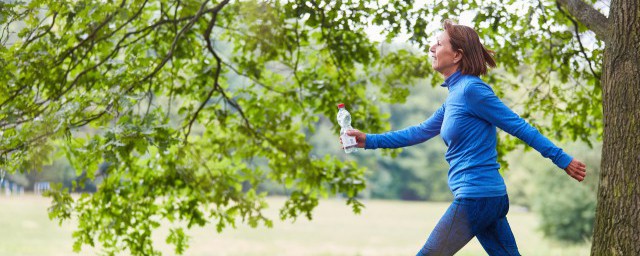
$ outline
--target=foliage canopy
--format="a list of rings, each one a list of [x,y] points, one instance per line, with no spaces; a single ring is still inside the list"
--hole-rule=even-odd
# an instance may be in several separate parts
[[[485,79],[499,91],[526,87],[524,118],[540,110],[553,120],[545,125],[547,134],[587,141],[592,134],[602,131],[599,74],[603,45],[596,40],[590,48],[583,45],[589,33],[551,1],[445,1],[418,5],[411,1],[262,1],[128,0],[112,1],[86,0],[35,0],[0,4],[0,82],[0,146],[1,168],[11,173],[37,170],[57,157],[66,157],[77,172],[101,181],[97,193],[73,199],[65,189],[52,192],[51,216],[62,221],[74,216],[79,220],[74,249],[79,250],[82,245],[101,245],[109,254],[127,250],[133,254],[156,254],[150,236],[165,219],[174,224],[166,241],[175,245],[178,254],[187,247],[186,227],[214,222],[219,232],[241,220],[253,226],[272,223],[261,213],[266,205],[259,187],[266,179],[283,184],[291,194],[280,213],[282,219],[294,219],[302,215],[309,218],[320,197],[342,193],[357,213],[363,205],[356,198],[364,186],[364,169],[330,156],[311,157],[304,131],[312,132],[320,114],[334,121],[336,103],[345,102],[352,113],[355,127],[371,132],[382,132],[389,128],[376,102],[403,102],[416,78],[442,79],[431,70],[426,53],[428,42],[443,18],[455,18],[464,10],[476,10],[474,25],[489,48],[495,49],[499,67],[512,75],[491,74]],[[364,29],[372,25],[380,26],[387,41],[407,33],[412,44],[425,50],[421,52],[404,49],[384,51],[380,43],[370,40]],[[520,74],[524,67],[533,67],[533,73]]]

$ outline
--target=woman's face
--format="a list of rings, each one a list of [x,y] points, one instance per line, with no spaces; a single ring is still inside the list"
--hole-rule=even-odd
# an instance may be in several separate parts
[[[431,45],[430,51],[432,59],[432,68],[442,74],[446,77],[448,77],[456,71],[457,71],[462,54],[459,52],[453,50],[450,41],[449,35],[445,31],[437,36],[436,41],[432,47]]]

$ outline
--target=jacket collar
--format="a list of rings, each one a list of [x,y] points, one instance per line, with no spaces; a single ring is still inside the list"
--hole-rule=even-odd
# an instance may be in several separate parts
[[[461,71],[459,70],[455,72],[452,75],[447,78],[443,84],[440,85],[443,87],[449,87],[456,84],[460,79],[462,76]]]

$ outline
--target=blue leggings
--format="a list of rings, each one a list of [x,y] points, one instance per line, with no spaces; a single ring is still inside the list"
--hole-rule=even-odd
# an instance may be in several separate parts
[[[478,198],[456,198],[436,226],[423,247],[416,256],[445,255],[453,255],[471,240],[475,236],[489,255],[499,255],[520,256],[515,240],[506,217],[509,207],[508,195],[503,196]]]

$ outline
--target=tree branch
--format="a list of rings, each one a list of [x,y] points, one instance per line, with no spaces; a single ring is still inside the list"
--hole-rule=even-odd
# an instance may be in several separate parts
[[[33,37],[29,37],[28,39],[22,47],[23,48],[27,45],[40,38],[49,33],[55,24],[58,13],[59,12],[54,12],[51,25],[43,32]]]
[[[16,7],[16,3],[10,4],[5,3],[0,0],[0,8],[4,10],[6,8],[8,11],[10,19],[2,23],[4,26],[2,30],[2,34],[0,34],[0,43],[4,46],[11,46],[6,44],[10,38],[12,33],[10,30],[12,23],[19,21],[24,20],[26,16],[33,10],[29,8],[21,12],[17,12],[14,8]]]
[[[558,2],[556,2],[558,7],[559,11],[563,14],[573,23],[576,37],[580,47],[580,51],[587,62],[591,72],[595,78],[596,77],[599,81],[600,77],[600,74],[594,71],[593,66],[591,61],[588,57],[579,34],[579,26],[578,22],[569,15],[564,12]]]
[[[84,119],[80,120],[70,123],[70,127],[75,128],[83,127],[84,126],[98,119],[110,111],[113,106],[113,103],[110,103],[101,111],[96,114],[93,115]]]
[[[133,84],[122,93],[127,94],[139,85],[144,83],[153,77],[169,60],[172,57],[178,41],[186,31],[190,29],[193,25],[202,15],[215,11],[216,8],[205,9],[206,6],[209,1],[205,1],[195,15],[173,20],[161,20],[153,24],[139,30],[128,32],[120,39],[115,48],[108,56],[98,63],[87,69],[82,71],[74,80],[69,87],[65,89],[61,89],[62,92],[42,102],[37,102],[36,106],[46,106],[43,108],[37,108],[33,109],[28,112],[22,111],[21,115],[31,114],[33,116],[25,119],[21,119],[12,123],[14,125],[27,122],[32,120],[46,111],[51,105],[45,104],[46,102],[58,100],[75,86],[79,77],[103,64],[121,49],[132,43],[136,42],[143,38],[144,36],[136,38],[131,42],[124,43],[130,36],[146,32],[151,32],[156,28],[166,24],[174,24],[186,21],[190,21],[179,32],[175,37],[169,51],[160,64],[157,65],[151,73],[147,75],[136,83]],[[69,57],[70,51],[66,51],[61,59]],[[91,40],[92,45],[97,40]],[[86,58],[87,51],[82,59]],[[7,124],[1,124],[0,126],[6,126]],[[67,103],[65,101],[61,106]],[[21,95],[17,94],[16,97]],[[147,35],[148,33],[143,34]]]
[[[40,106],[44,105],[47,102],[56,101],[71,90],[76,84],[79,78],[88,72],[100,66],[113,57],[117,52],[130,44],[137,42],[154,29],[162,25],[172,23],[178,23],[194,17],[189,15],[189,17],[177,20],[163,20],[144,28],[126,33],[118,42],[116,46],[108,56],[93,66],[81,72],[74,79],[69,87],[65,89],[61,89],[61,92],[56,95],[41,102],[36,102],[35,105]],[[51,105],[47,105],[41,109],[34,108],[32,112],[33,117],[15,122],[12,124],[18,124],[30,121],[37,116],[38,116],[45,112]],[[75,65],[70,64],[65,74],[62,78],[64,81],[69,72],[79,65],[86,57],[90,51],[88,49]],[[127,38],[133,35],[145,32],[145,31],[149,31],[142,36],[135,39],[130,42],[124,43]],[[99,40],[91,41],[91,45],[90,49],[93,47],[94,43]],[[138,16],[141,12],[141,8],[136,14]],[[64,106],[67,102],[65,102],[59,106]],[[22,114],[23,115],[27,114],[24,110]],[[89,120],[92,121],[98,118],[89,119]],[[17,96],[19,91],[14,95]],[[102,116],[102,112],[98,117]],[[3,102],[3,105],[7,102]],[[4,124],[0,126],[6,126]],[[76,125],[77,126],[83,126],[81,125]],[[107,109],[111,107],[110,105]]]
[[[590,5],[586,3],[582,0],[555,0],[558,4],[566,8],[568,12],[589,29],[595,32],[596,36],[605,41],[606,42],[609,36],[609,22],[608,18]]]
[[[60,65],[64,60],[76,50],[78,49],[88,41],[93,39],[96,35],[99,30],[110,22],[117,13],[118,13],[119,9],[123,8],[126,3],[126,0],[123,0],[117,10],[110,14],[93,30],[89,36],[88,36],[83,40],[72,48],[67,50],[56,62],[56,65]]]
[[[19,96],[22,91],[26,88],[32,85],[30,84],[25,84],[23,85],[12,93],[6,100],[1,103],[0,104],[0,109],[4,108],[6,104],[13,101],[17,96]]]
[[[220,3],[214,8],[212,17],[204,34],[205,39],[207,44],[207,48],[217,61],[216,66],[216,70],[214,76],[214,84],[212,89],[208,93],[205,99],[201,103],[199,107],[193,115],[191,119],[188,124],[187,130],[185,134],[185,144],[187,141],[187,139],[191,131],[192,126],[200,112],[204,108],[206,104],[212,96],[215,91],[222,91],[218,83],[218,82],[222,67],[221,68],[222,61],[213,48],[212,43],[210,39],[212,30],[215,25],[217,19],[217,15],[222,8],[229,2],[229,0],[225,0]]]
[[[149,0],[145,0],[141,5],[133,16],[132,16],[122,24],[108,34],[102,37],[97,39],[96,41],[101,41],[110,38],[116,33],[132,22],[139,17]]]
[[[175,37],[172,43],[169,51],[159,64],[155,67],[153,71],[147,75],[142,79],[141,79],[139,83],[143,83],[154,76],[159,70],[163,68],[166,63],[172,58],[176,47],[180,39],[186,31],[190,29],[199,18],[206,13],[214,10],[208,9],[204,9],[209,1],[204,1],[195,15],[191,19],[188,24],[185,25],[178,33]],[[131,86],[128,91],[132,90],[135,86]]]
[[[223,66],[224,65],[236,73],[237,75],[245,77],[249,79],[256,84],[270,91],[280,94],[285,95],[286,93],[290,93],[294,91],[293,90],[287,91],[280,91],[259,81],[255,78],[245,73],[240,72],[239,70],[230,64],[226,62],[222,61]]]
[[[148,1],[149,0],[145,0],[135,14],[122,24],[110,33],[102,37],[95,40],[91,40],[91,44],[80,59],[76,61],[75,65],[70,65],[65,73],[65,75],[61,77],[61,93],[53,99],[56,100],[58,99],[63,95],[69,92],[76,84],[79,78],[91,70],[96,69],[111,58],[116,53],[122,48],[125,47],[120,45],[130,36],[134,33],[130,32],[128,33],[117,43],[116,49],[104,59],[99,63],[88,69],[82,71],[73,81],[69,88],[64,89],[64,84],[66,83],[69,73],[73,70],[85,60],[97,42],[111,38],[114,34],[129,24],[141,14]],[[48,98],[45,102],[50,100]],[[97,30],[93,33],[97,32]]]
[[[23,141],[17,145],[13,147],[5,148],[0,148],[0,153],[1,155],[5,155],[17,150],[25,148],[31,148],[31,145],[36,144],[42,145],[44,143],[38,143],[52,135],[56,133],[58,131],[56,130],[52,131],[48,131],[37,136],[31,138],[25,141]]]
[[[299,19],[296,18],[296,23],[294,28],[296,43],[296,51],[295,60],[294,64],[292,68],[294,77],[295,78],[299,88],[298,93],[300,106],[304,109],[303,92],[303,87],[302,82],[298,74],[298,69],[301,51],[302,45],[301,47],[300,40],[300,34],[298,30],[299,26]]]
[[[151,30],[165,24],[177,24],[183,21],[189,21],[176,35],[168,53],[152,71],[132,86],[128,88],[124,94],[128,93],[138,85],[145,82],[154,77],[157,72],[173,57],[173,54],[179,40],[194,24],[201,16],[207,13],[213,13],[215,22],[215,17],[221,8],[230,1],[226,0],[213,8],[207,10],[206,6],[209,1],[204,1],[195,15],[173,20],[162,20],[154,24],[139,30],[127,33],[118,43],[114,50],[104,59],[99,63],[80,73],[83,74],[87,71],[94,69],[110,58],[112,54],[123,48],[126,44],[122,45],[129,36]],[[93,30],[90,36],[72,48],[64,52],[58,61],[65,59],[81,46],[88,42],[94,37],[96,32],[102,27],[111,19],[113,15],[112,15],[100,24],[97,28]],[[6,148],[0,149],[0,152],[8,153],[32,144],[53,134],[53,132],[40,134],[40,135],[30,140],[24,141],[15,147],[11,148]],[[114,106],[108,104],[105,109],[93,115],[81,120],[72,123],[71,127],[77,127],[85,125],[101,117]],[[220,87],[216,79],[215,87],[210,94],[215,90],[220,92],[228,102],[240,111],[243,118],[249,127],[251,127],[239,106],[229,98]],[[218,75],[215,77],[219,77],[222,63],[218,56]],[[78,75],[70,88],[77,82]],[[65,90],[61,95],[63,95],[69,90]],[[40,114],[45,110],[42,110],[37,113]],[[102,37],[101,40],[109,37]],[[125,0],[121,1],[124,5]]]

